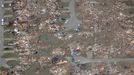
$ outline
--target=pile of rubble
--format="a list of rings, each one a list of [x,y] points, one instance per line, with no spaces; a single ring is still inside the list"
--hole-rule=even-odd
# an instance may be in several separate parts
[[[44,0],[45,1],[44,3],[42,2],[43,0],[39,1],[37,0],[32,0],[34,1],[28,0],[14,0],[12,4],[12,8],[14,12],[13,26],[14,26],[15,37],[16,41],[14,42],[15,46],[15,52],[18,54],[20,63],[19,68],[20,66],[23,70],[21,71],[24,71],[28,69],[30,67],[25,67],[23,66],[28,66],[33,63],[36,62],[43,66],[43,65],[45,66],[52,63],[53,64],[56,62],[57,65],[63,64],[67,64],[68,62],[64,60],[64,59],[62,56],[66,55],[66,52],[63,50],[59,48],[54,49],[52,53],[52,58],[51,56],[49,57],[42,56],[40,57],[34,57],[34,55],[38,53],[39,49],[45,49],[46,46],[43,46],[45,45],[42,41],[38,40],[34,40],[34,38],[38,37],[41,33],[45,32],[53,31],[51,32],[59,31],[62,26],[62,25],[58,23],[58,20],[61,14],[60,15],[60,10],[59,6],[60,4],[56,1],[58,0]],[[67,72],[65,67],[63,66],[61,67],[55,67],[50,71],[54,72],[53,69],[60,69],[62,70],[59,70],[55,73],[61,72],[61,75],[62,75]],[[20,73],[16,71],[19,69],[17,68],[15,68],[15,73]],[[40,3],[41,1],[42,3]],[[49,30],[47,31],[45,30]],[[42,45],[40,45],[41,43]],[[61,69],[62,67],[63,69]]]
[[[114,64],[110,63],[102,63],[98,64],[94,63],[90,64],[90,66],[88,66],[88,69],[79,70],[81,71],[75,74],[77,75],[86,75],[84,74],[91,75],[132,75],[134,72],[133,67],[134,65],[132,63],[128,64],[126,64],[128,63],[124,64],[121,62],[117,63],[112,63]]]
[[[133,49],[134,47],[132,46],[133,44],[133,38],[134,34],[133,29],[133,21],[131,20],[132,16],[129,14],[125,12],[129,12],[125,10],[129,8],[128,7],[125,3],[124,0],[110,1],[106,1],[102,0],[98,1],[88,0],[81,0],[81,1],[77,9],[78,9],[81,14],[82,22],[83,29],[87,32],[83,32],[79,33],[79,36],[85,36],[82,38],[86,38],[88,40],[89,37],[94,38],[92,42],[95,44],[90,46],[92,46],[92,52],[91,50],[88,52],[93,53],[93,55],[97,58],[106,58],[123,57],[132,57],[134,56]]]
[[[55,75],[66,75],[67,73],[67,75],[71,73],[73,68],[72,69],[72,65],[67,63],[65,63],[61,65],[57,65],[51,68],[50,71]]]
[[[14,11],[14,19],[13,26],[15,27],[14,32],[16,32],[15,40],[16,38],[16,40],[14,44],[15,44],[15,51],[18,55],[19,57],[20,65],[29,65],[27,64],[31,63],[32,59],[29,57],[31,54],[30,47],[31,49],[30,43],[29,45],[29,40],[32,38],[27,32],[29,28],[29,24],[28,19],[30,15],[29,11],[26,9],[27,1],[25,0],[24,1],[18,0],[14,0],[12,4],[12,8]]]

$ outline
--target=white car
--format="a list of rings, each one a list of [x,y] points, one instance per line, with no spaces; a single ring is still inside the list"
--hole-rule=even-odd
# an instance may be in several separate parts
[[[12,6],[10,2],[9,6]]]
[[[1,19],[1,25],[4,25],[4,19]]]
[[[67,20],[66,19],[65,24],[69,22],[69,20]]]
[[[4,4],[2,4],[1,7],[4,8]]]
[[[80,27],[80,24],[76,25],[79,27]]]

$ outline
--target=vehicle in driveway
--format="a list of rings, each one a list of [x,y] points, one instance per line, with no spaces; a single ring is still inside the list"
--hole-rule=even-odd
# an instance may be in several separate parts
[[[3,26],[8,25],[8,23],[9,19],[7,18],[2,18],[1,21],[1,25]]]
[[[66,20],[65,23],[68,23],[69,20]]]
[[[1,7],[4,8],[4,4],[2,4]]]
[[[4,25],[4,19],[1,19],[1,25]]]

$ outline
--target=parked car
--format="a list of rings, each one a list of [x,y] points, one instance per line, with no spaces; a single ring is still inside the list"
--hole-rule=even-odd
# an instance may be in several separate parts
[[[67,20],[66,19],[65,24],[68,23],[69,20]]]
[[[4,4],[2,4],[1,7],[4,8]]]
[[[12,6],[10,2],[9,6]]]
[[[4,25],[4,19],[1,19],[1,25]]]

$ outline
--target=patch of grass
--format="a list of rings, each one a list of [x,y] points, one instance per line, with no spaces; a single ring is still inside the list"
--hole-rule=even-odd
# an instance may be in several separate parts
[[[4,14],[5,16],[8,15],[12,15],[13,14],[12,10],[6,10]]]
[[[12,14],[8,14],[4,15],[4,18],[7,18],[7,22],[11,20],[13,16]]]
[[[40,67],[39,64],[31,64],[30,68],[23,74],[26,75],[36,75],[35,72],[40,69],[38,68]]]
[[[18,57],[17,54],[13,53],[4,53],[2,56],[2,58],[17,58]]]
[[[9,30],[14,30],[15,27],[7,25],[5,25],[4,28],[4,30],[11,29]]]
[[[39,52],[40,56],[50,56],[51,54],[52,49],[50,47],[49,49],[43,50],[42,50]]]
[[[4,46],[9,46],[7,45],[11,44],[15,42],[12,40],[4,40]]]
[[[65,7],[69,7],[69,2],[62,2],[62,6]]]
[[[14,38],[4,38],[4,40],[10,40],[8,41],[13,40],[14,40]]]
[[[34,63],[34,65],[33,63],[29,69],[25,71],[24,75],[37,75],[37,74],[36,73],[38,70],[39,72],[39,74],[38,75],[40,75],[54,75],[50,73],[49,68],[50,67],[45,67],[41,68],[39,64]]]
[[[43,34],[38,37],[40,40],[48,40],[49,38],[48,34],[46,33]]]
[[[17,66],[15,65],[19,65],[20,62],[16,60],[9,60],[11,61],[7,61],[7,65],[11,66],[12,67]]]
[[[0,65],[0,71],[7,71],[9,69],[5,67],[3,67],[5,66]]]
[[[80,13],[76,13],[76,15],[79,21],[80,20],[82,19]]]
[[[13,17],[4,17],[5,22],[9,22],[12,18]]]
[[[9,32],[5,32],[4,34],[4,38],[14,38],[14,35],[13,34]]]
[[[128,9],[127,10],[129,14],[134,14],[134,8],[130,8]]]
[[[14,50],[6,50],[8,51],[3,51],[3,53],[14,53]]]

